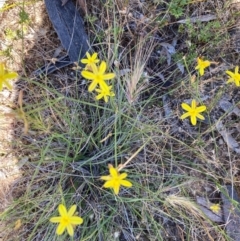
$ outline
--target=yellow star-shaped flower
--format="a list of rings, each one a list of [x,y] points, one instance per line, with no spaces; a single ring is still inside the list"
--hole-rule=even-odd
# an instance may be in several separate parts
[[[94,64],[96,64],[100,61],[97,57],[98,54],[97,53],[93,53],[92,56],[87,52],[86,55],[87,58],[83,59],[81,59],[81,63],[86,64],[86,69],[87,69],[91,70],[91,66]]]
[[[18,74],[15,72],[9,72],[9,71],[5,69],[5,65],[2,63],[0,63],[0,91],[2,91],[3,87],[4,86],[5,86],[10,90],[12,90],[12,86],[9,82],[9,80],[14,79],[18,77]]]
[[[110,175],[106,176],[102,176],[100,179],[106,181],[103,186],[103,187],[108,188],[112,188],[115,194],[118,195],[120,188],[121,185],[127,187],[132,187],[132,183],[130,181],[126,180],[123,180],[127,177],[127,173],[124,173],[120,174],[117,169],[118,168],[114,168],[110,163],[109,165],[109,169]]]
[[[99,85],[101,89],[107,89],[108,87],[108,86],[105,81],[106,80],[114,79],[115,75],[114,73],[105,73],[107,66],[105,61],[102,61],[99,67],[96,66],[96,64],[92,64],[91,66],[92,72],[85,70],[84,69],[81,73],[84,78],[92,81],[92,82],[89,86],[88,91],[91,92],[95,89],[97,85]]]
[[[180,117],[182,119],[186,119],[184,118],[190,117],[190,118],[192,125],[196,125],[197,121],[197,118],[204,120],[205,118],[200,113],[206,110],[206,106],[204,105],[197,107],[196,100],[192,100],[191,106],[185,103],[182,103],[181,106],[183,109],[187,111],[187,112]]]
[[[197,58],[197,65],[195,69],[199,71],[200,76],[202,76],[204,73],[204,69],[210,66],[211,62],[207,60],[205,60],[205,61],[200,58]]]
[[[215,213],[219,213],[220,209],[220,205],[218,204],[213,204],[209,207],[211,211]]]
[[[108,86],[107,88],[103,89],[96,89],[96,92],[100,93],[96,96],[97,101],[98,100],[102,98],[104,98],[104,100],[107,104],[108,100],[108,98],[116,95],[112,92],[112,89],[111,91],[112,86]]]
[[[231,82],[235,83],[235,84],[238,88],[240,85],[240,74],[238,73],[239,69],[239,66],[237,66],[235,67],[235,71],[234,73],[230,71],[226,71],[226,72],[230,77],[227,82],[228,83],[233,83]]]
[[[66,208],[63,204],[58,205],[58,209],[60,216],[50,218],[50,222],[55,223],[59,223],[59,224],[56,230],[56,234],[58,235],[62,235],[66,228],[69,235],[72,236],[74,235],[74,227],[75,225],[79,225],[83,223],[83,219],[81,217],[75,216],[74,215],[75,212],[77,207],[76,205],[71,206],[71,207],[68,212]]]

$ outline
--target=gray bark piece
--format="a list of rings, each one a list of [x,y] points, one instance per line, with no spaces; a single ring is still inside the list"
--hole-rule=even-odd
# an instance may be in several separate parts
[[[227,100],[223,99],[221,100],[220,100],[219,104],[220,108],[221,108],[226,112],[229,114],[234,113],[238,116],[240,116],[240,109],[236,106],[235,106],[230,102]]]
[[[60,0],[45,0],[45,2],[48,14],[51,21],[63,46],[67,51],[67,55],[57,60],[54,64],[50,63],[40,68],[33,72],[33,76],[38,76],[42,74],[49,74],[61,68],[69,65],[73,63],[73,62],[77,62],[84,57],[87,51],[89,51],[88,37],[84,29],[84,24],[82,19],[77,9],[72,1],[68,1],[63,7]]]
[[[232,137],[231,133],[227,132],[227,131],[222,122],[222,121],[218,120],[216,124],[216,128],[218,131],[222,136],[224,140],[230,149],[233,149],[235,152],[240,154],[240,147],[238,142]]]
[[[233,239],[235,241],[240,241],[240,199],[235,189],[235,188],[230,185],[226,185],[224,194],[222,191],[221,196],[223,203],[223,213],[224,219],[226,226],[226,231],[229,237]]]
[[[224,222],[223,219],[222,211],[220,209],[219,213],[215,213],[212,211],[211,211],[210,207],[213,203],[208,202],[204,197],[199,197],[197,196],[196,200],[199,206],[199,207],[208,218],[213,221],[218,223],[222,223]]]
[[[72,1],[68,1],[63,7],[61,0],[45,0],[45,2],[48,14],[53,26],[56,31],[61,42],[64,48],[66,49],[70,59],[72,62],[76,62],[80,59],[84,57],[89,48],[88,41],[88,37],[85,32],[84,28],[84,24],[82,19],[77,9],[74,5]]]

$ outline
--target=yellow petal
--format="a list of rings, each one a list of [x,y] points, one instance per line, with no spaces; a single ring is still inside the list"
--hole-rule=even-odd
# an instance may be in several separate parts
[[[8,81],[4,81],[3,84],[10,90],[12,90],[13,87],[12,86]]]
[[[110,181],[106,181],[103,186],[105,188],[113,188],[114,186],[114,184],[112,180],[108,180]]]
[[[3,83],[0,78],[0,91],[2,91],[3,87]]]
[[[110,167],[109,170],[111,176],[113,177],[117,177],[118,176],[118,172],[117,169],[113,168],[115,167]]]
[[[70,224],[71,225],[67,225],[67,231],[70,236],[73,236],[74,234],[73,226]]]
[[[92,56],[88,53],[90,52],[86,52],[87,59],[90,59],[91,57]]]
[[[233,78],[235,74],[234,73],[230,71],[226,71],[226,75],[227,74],[231,77]]]
[[[104,100],[107,104],[108,100],[108,96],[106,95],[104,95]]]
[[[93,60],[97,59],[97,53],[95,53],[97,52],[93,53],[92,58]]]
[[[5,65],[2,63],[0,63],[0,76],[3,76],[5,73]]]
[[[184,119],[190,116],[190,113],[188,112],[186,113],[182,115],[181,115],[180,119]]]
[[[191,116],[191,121],[192,125],[194,125],[195,126],[197,122],[197,120],[196,116]]]
[[[84,78],[91,80],[92,80],[96,77],[94,73],[87,71],[82,71],[81,74]]]
[[[61,203],[58,207],[58,210],[60,214],[60,216],[66,216],[67,215],[67,211],[65,206],[62,204]]]
[[[205,62],[204,60],[202,64],[203,68],[209,67],[211,63],[210,61],[206,60]]]
[[[200,65],[202,61],[201,58],[198,57],[197,60],[198,65]]]
[[[226,81],[227,85],[229,83],[235,82],[236,81],[232,78],[229,78],[227,82]]]
[[[4,79],[14,79],[18,77],[18,74],[15,72],[12,72],[8,73],[4,75]]]
[[[81,59],[81,63],[86,64],[88,64],[89,60],[88,62],[88,59]]]
[[[108,181],[112,179],[113,178],[109,175],[107,176],[101,176],[100,179],[103,180]]]
[[[120,184],[123,186],[128,187],[132,187],[132,183],[130,181],[126,180],[120,180]]]
[[[196,117],[202,120],[205,120],[204,116],[200,114],[196,114],[198,115]]]
[[[91,92],[96,88],[97,84],[97,82],[96,81],[92,81],[92,82],[89,86],[88,91]]]
[[[186,103],[182,103],[181,106],[184,110],[189,111],[191,111],[191,107],[187,104]]]
[[[71,224],[78,225],[82,224],[83,223],[83,219],[81,217],[73,216],[75,217],[71,217],[70,220]]]
[[[61,217],[52,217],[52,219],[51,217],[49,221],[53,223],[59,223],[61,221]]]
[[[77,206],[76,205],[72,205],[68,212],[69,217],[70,216],[73,216],[76,210]]]
[[[99,100],[104,97],[103,94],[100,94],[96,96],[96,100]]]
[[[120,185],[115,185],[113,189],[115,194],[118,195],[119,193]]]
[[[98,68],[94,62],[92,65],[91,63],[91,67],[94,74],[97,75],[99,74]]]
[[[106,69],[107,65],[106,67],[106,62],[104,61],[102,61],[99,67],[99,74],[103,75],[105,73]]]
[[[66,225],[63,225],[60,223],[57,228],[56,230],[56,234],[59,235],[61,235],[64,231],[66,227],[64,226]]]
[[[110,73],[103,75],[103,77],[104,80],[109,80],[115,78],[115,74],[113,73]]]
[[[202,112],[206,110],[206,106],[200,106],[196,108],[196,111],[200,113],[201,112]]]
[[[105,81],[101,81],[100,80],[99,85],[102,91],[103,90],[108,90],[109,87],[108,86]]]
[[[200,76],[203,76],[204,74],[204,68],[200,68],[199,70]]]
[[[192,100],[191,107],[192,109],[196,109],[196,100]]]
[[[127,173],[123,173],[119,175],[119,179],[125,179],[127,177]]]
[[[239,66],[236,66],[235,69],[235,74],[237,74],[239,70]]]

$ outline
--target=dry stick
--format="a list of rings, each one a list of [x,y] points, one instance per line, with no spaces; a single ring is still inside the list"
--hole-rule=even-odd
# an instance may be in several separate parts
[[[149,140],[149,139],[134,153],[124,164],[120,165],[119,164],[118,171],[119,171],[126,167],[127,164],[131,161],[132,161],[133,158],[136,157],[136,156],[145,146]]]

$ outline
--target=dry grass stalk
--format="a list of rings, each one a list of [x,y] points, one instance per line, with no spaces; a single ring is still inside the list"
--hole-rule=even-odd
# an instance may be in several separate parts
[[[131,69],[130,73],[126,76],[126,94],[128,102],[132,105],[133,104],[137,101],[141,92],[147,87],[148,83],[148,81],[144,80],[144,70],[146,66],[148,60],[154,48],[154,42],[152,41],[148,41],[148,39],[140,39],[139,42],[138,46],[136,47],[136,51],[133,63],[131,65]]]
[[[201,218],[205,218],[203,213],[202,212],[194,203],[195,202],[190,201],[189,199],[185,197],[181,197],[176,195],[169,195],[166,199],[166,203],[171,205],[175,210],[181,209],[186,212],[189,213],[190,213],[195,217]]]

